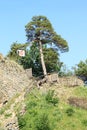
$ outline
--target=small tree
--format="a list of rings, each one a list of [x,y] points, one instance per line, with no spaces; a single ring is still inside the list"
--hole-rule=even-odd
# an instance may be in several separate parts
[[[15,42],[14,41],[10,48],[10,50],[7,55],[7,57],[9,57],[11,59],[16,61],[17,63],[20,58],[18,54],[17,55],[17,50],[22,48],[25,49],[27,45],[28,44],[23,44]]]
[[[79,63],[75,69],[75,74],[84,80],[87,80],[87,59],[84,61],[80,61]]]
[[[39,46],[39,48],[41,60],[42,67],[44,76],[45,77],[47,76],[47,72],[44,60],[43,49],[42,49],[44,44],[51,44],[53,43],[59,50],[65,52],[63,51],[68,51],[68,45],[66,41],[62,38],[61,37],[61,36],[56,34],[56,33],[52,27],[52,26],[49,20],[44,16],[37,16],[33,17],[31,21],[25,26],[27,39],[29,43],[33,42],[36,43],[37,46]]]
[[[35,44],[33,44],[30,48],[30,50],[26,50],[26,54],[25,57],[20,58],[20,62],[23,66],[25,69],[30,68],[32,68],[33,75],[35,76],[39,76],[43,75],[43,73],[40,57],[40,53],[38,47],[37,48]],[[51,48],[48,48],[44,47],[43,49],[44,59],[47,71],[47,73],[55,72],[59,72],[61,68],[61,64],[62,65],[59,59],[59,56],[57,52]]]

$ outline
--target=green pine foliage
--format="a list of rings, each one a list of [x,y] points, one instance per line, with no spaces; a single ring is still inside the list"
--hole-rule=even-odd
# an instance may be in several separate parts
[[[53,44],[56,47],[52,47],[54,48],[61,51],[62,52],[68,51],[69,49],[67,41],[65,40],[59,35],[55,32],[50,22],[47,18],[48,17],[42,16],[35,16],[33,17],[32,18],[32,19],[25,27],[26,32],[27,40],[29,44],[34,42],[37,46],[39,48],[40,54],[41,63],[44,77],[48,76],[47,75],[47,70],[46,65],[44,59],[43,48],[42,46],[45,45],[49,45],[49,46]]]
[[[67,50],[68,52],[68,44],[66,40],[65,40],[59,35],[55,32],[52,26],[52,25],[46,16],[43,16],[39,15],[41,16],[36,16],[32,17],[32,20],[25,26],[26,34],[27,38],[29,42],[36,41],[37,44],[39,40],[40,42],[41,40],[42,44],[47,44],[47,43],[51,44],[49,43],[54,43],[56,47],[57,46],[60,50],[60,51],[64,51]]]

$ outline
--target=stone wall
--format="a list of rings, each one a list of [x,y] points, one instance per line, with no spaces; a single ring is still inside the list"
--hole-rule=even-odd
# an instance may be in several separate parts
[[[28,68],[30,69],[26,69],[25,71],[29,79],[32,78],[32,68]]]
[[[18,122],[17,117],[14,117],[14,118],[7,121],[5,126],[4,129],[7,130],[19,130]]]
[[[82,80],[75,76],[70,76],[62,77],[58,77],[58,74],[57,73],[53,73],[53,74],[48,75],[48,82],[52,83],[56,82],[61,86],[66,86],[70,87],[79,86],[83,86],[84,84]]]
[[[59,84],[61,84],[63,86],[73,87],[76,86],[83,86],[84,84],[82,80],[75,76],[66,76],[68,77],[63,77],[59,78]]]
[[[2,104],[9,100],[9,98],[10,98],[15,95],[15,94],[20,92],[26,87],[29,85],[29,80],[24,69],[19,65],[15,62],[7,59],[1,58],[0,61],[0,107],[1,105]]]

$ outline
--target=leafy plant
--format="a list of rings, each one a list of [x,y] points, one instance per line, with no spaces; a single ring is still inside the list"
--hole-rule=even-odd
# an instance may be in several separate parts
[[[87,119],[85,120],[83,120],[82,123],[84,126],[87,126]]]
[[[36,130],[50,130],[49,120],[48,119],[48,115],[46,113],[42,113],[44,114],[39,115],[37,119],[36,120],[36,125],[35,123]]]
[[[29,101],[31,102],[28,102],[27,107],[27,109],[31,109],[37,105],[37,103],[33,101]]]
[[[23,128],[26,124],[26,122],[25,118],[21,117],[23,116],[18,115],[18,122],[19,128]]]
[[[54,106],[58,103],[59,99],[56,97],[54,97],[54,90],[49,90],[45,98],[48,103],[52,103]]]
[[[66,112],[68,116],[72,116],[74,114],[74,110],[72,108],[68,108],[66,111]]]
[[[74,70],[76,75],[83,79],[85,82],[87,79],[87,59],[84,61],[80,61],[76,68]]]
[[[5,116],[7,118],[11,116],[13,114],[11,113],[6,113]]]

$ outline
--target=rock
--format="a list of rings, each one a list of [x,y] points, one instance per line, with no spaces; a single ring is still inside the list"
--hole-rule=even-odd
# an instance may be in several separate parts
[[[1,56],[0,65],[0,104],[5,104],[5,102],[6,102],[15,95],[20,92],[24,90],[22,89],[24,89],[29,86],[29,80],[24,69],[19,65],[15,62],[11,60],[7,59],[5,59],[5,62],[2,62],[2,59],[4,59],[2,55],[0,55]]]
[[[12,119],[6,123],[5,130],[19,130],[18,121],[16,117],[13,119]]]
[[[61,86],[73,87],[78,86],[83,86],[84,84],[82,80],[75,76],[65,76],[67,77],[63,77],[59,78],[59,82]]]

